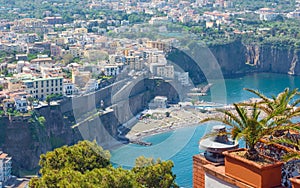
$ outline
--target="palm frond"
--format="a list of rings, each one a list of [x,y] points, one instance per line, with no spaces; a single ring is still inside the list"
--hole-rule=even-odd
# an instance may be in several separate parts
[[[244,90],[248,91],[256,95],[260,98],[265,102],[271,102],[269,98],[264,95],[257,90],[250,89],[248,88],[244,88]]]
[[[295,160],[299,160],[300,158],[300,154],[297,152],[290,152],[288,153],[281,158],[285,161]]]

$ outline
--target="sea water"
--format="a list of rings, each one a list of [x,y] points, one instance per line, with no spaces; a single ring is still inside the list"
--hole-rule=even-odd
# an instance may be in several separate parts
[[[112,151],[112,161],[115,166],[122,166],[130,169],[134,164],[135,158],[142,155],[148,157],[159,158],[163,160],[171,159],[174,163],[173,171],[176,175],[176,181],[181,187],[192,188],[192,156],[200,153],[199,146],[199,140],[205,133],[209,132],[211,128],[215,123],[211,122],[197,126],[179,129],[177,130],[148,137],[143,140],[153,143],[153,145],[149,147],[144,147],[131,144],[124,146]],[[294,76],[278,74],[262,73],[258,74],[254,74],[236,78],[214,81],[211,91],[215,88],[219,87],[220,84],[225,84],[226,87],[224,91],[217,94],[224,95],[226,105],[227,104],[243,101],[256,96],[242,89],[245,88],[249,88],[257,90],[269,97],[276,95],[288,87],[292,89],[300,87],[300,76]],[[211,101],[213,97],[205,96],[202,100]]]

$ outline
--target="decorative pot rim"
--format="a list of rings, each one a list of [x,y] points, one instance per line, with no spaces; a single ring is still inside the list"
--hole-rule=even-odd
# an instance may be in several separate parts
[[[281,166],[284,162],[276,160],[276,159],[269,157],[265,155],[259,154],[261,156],[269,160],[274,162],[275,163],[267,164],[260,164],[256,162],[234,154],[231,153],[241,151],[246,151],[249,149],[243,148],[240,148],[236,149],[225,151],[222,153],[225,157],[232,158],[236,159],[244,163],[246,163],[259,169],[263,170],[276,167],[279,166]]]

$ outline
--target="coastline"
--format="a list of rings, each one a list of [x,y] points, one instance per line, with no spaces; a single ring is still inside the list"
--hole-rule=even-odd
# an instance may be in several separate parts
[[[184,124],[181,126],[176,126],[159,128],[155,130],[145,130],[148,132],[144,133],[140,133],[142,134],[138,136],[126,136],[128,139],[133,140],[143,140],[145,138],[156,135],[169,132],[174,131],[178,129],[190,127],[196,126],[200,126],[200,123],[194,123],[192,124]]]

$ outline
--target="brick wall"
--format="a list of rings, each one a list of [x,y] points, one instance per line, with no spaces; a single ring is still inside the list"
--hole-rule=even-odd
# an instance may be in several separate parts
[[[196,188],[205,188],[205,173],[203,167],[203,165],[210,163],[207,161],[206,161],[204,157],[200,155],[196,155],[194,156],[193,157],[193,187]]]

